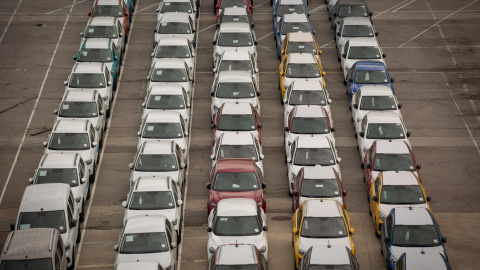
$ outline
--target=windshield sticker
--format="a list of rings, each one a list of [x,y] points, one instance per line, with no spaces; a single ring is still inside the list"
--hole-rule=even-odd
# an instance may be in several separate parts
[[[156,75],[162,75],[163,74],[163,70],[155,70]]]
[[[334,194],[337,195],[340,193],[337,191],[335,191]]]
[[[256,128],[254,127],[256,126],[251,126],[252,129]]]
[[[75,179],[70,181],[73,183],[74,185],[77,181]]]
[[[220,221],[228,221],[228,218],[220,218]]]
[[[259,232],[259,231],[256,227],[254,230],[255,232]]]
[[[232,92],[233,97],[234,96],[238,96],[239,94],[239,92]]]
[[[39,176],[41,176],[42,177],[47,175],[47,170],[40,170],[39,172]]]
[[[63,226],[59,226],[59,229],[62,230],[65,228]]]
[[[253,185],[253,188],[257,188],[257,185]]]
[[[167,26],[168,23],[164,22],[160,24],[162,25],[160,26]]]
[[[187,78],[183,77],[182,76],[182,80],[185,80]]]
[[[324,129],[325,132],[328,132],[328,129]]]
[[[134,237],[133,235],[128,235],[125,237],[125,241],[128,242],[132,242]]]
[[[233,45],[234,44],[238,43],[238,40],[232,40]]]
[[[438,240],[436,239],[433,240],[434,243],[438,243]]]
[[[241,186],[237,184],[232,184],[232,188],[238,188]]]
[[[84,144],[84,147],[87,147],[87,144]]]
[[[19,228],[22,229],[29,229],[31,225],[29,224],[20,224]]]
[[[339,235],[342,235],[343,233],[343,231],[339,231]]]
[[[88,30],[88,33],[93,33],[95,29],[93,28],[88,28],[87,32]]]
[[[331,160],[330,159],[330,163],[333,163],[335,161]]]
[[[300,46],[302,45],[298,46],[298,48],[302,49],[306,46]]]
[[[164,3],[165,6],[170,6],[170,3],[166,2],[168,3]]]
[[[103,86],[103,83],[99,83],[100,86]]]
[[[412,169],[415,168],[413,166],[409,166],[411,170]]]
[[[170,203],[169,202],[169,206],[172,206],[174,204]]]
[[[248,45],[252,45],[252,42],[248,42]]]
[[[289,11],[294,11],[296,9],[292,8],[289,8]]]
[[[153,131],[154,130],[154,126],[147,126],[147,131]]]
[[[425,200],[423,198],[419,198],[420,202],[421,201]]]
[[[161,100],[161,96],[155,96],[154,99],[156,101],[160,101]]]
[[[175,165],[171,165],[172,168],[175,168]]]
[[[300,29],[298,28],[300,27],[296,26],[291,27],[295,30]]]
[[[69,104],[63,104],[62,107],[62,109],[67,110],[69,109]]]
[[[316,184],[315,186],[318,188],[323,188],[323,184]]]
[[[179,133],[178,132],[177,136],[180,137],[183,135]]]
[[[234,22],[239,21],[239,18],[233,18],[233,20]]]

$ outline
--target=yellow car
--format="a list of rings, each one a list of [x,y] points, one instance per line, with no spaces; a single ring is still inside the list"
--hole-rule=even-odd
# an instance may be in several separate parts
[[[383,219],[389,215],[391,209],[398,207],[406,207],[410,206],[415,207],[421,207],[430,209],[428,201],[430,201],[430,196],[427,196],[423,187],[417,176],[413,172],[407,171],[387,171],[379,174],[370,187],[368,201],[369,199],[369,213],[373,219],[375,227],[375,233],[377,237],[380,237]]]
[[[281,54],[280,59],[282,60],[290,53],[309,53],[315,55],[321,64],[320,56],[322,53],[312,33],[302,32],[295,32],[291,33],[288,33],[282,43],[281,50],[280,49]]]
[[[281,100],[283,101],[285,91],[291,83],[295,80],[299,80],[320,81],[326,86],[323,76],[326,76],[322,69],[319,61],[316,56],[312,54],[304,53],[290,53],[284,58],[279,67],[279,76],[280,80],[279,87],[281,91]]]
[[[343,208],[340,202],[330,199],[311,199],[303,202],[301,206],[296,210],[292,220],[293,222],[293,235],[292,239],[294,248],[295,266],[299,268],[299,262],[307,250],[311,247],[317,245],[327,246],[328,245],[336,245],[345,246],[350,249],[354,255],[355,251],[352,235],[354,234],[354,229],[350,227],[350,218],[347,212]]]

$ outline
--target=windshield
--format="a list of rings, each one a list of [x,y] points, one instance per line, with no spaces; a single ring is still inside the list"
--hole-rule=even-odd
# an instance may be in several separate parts
[[[309,265],[308,268],[308,270],[353,270],[352,266],[350,265]]]
[[[368,14],[365,6],[359,5],[341,5],[339,8],[338,13],[338,17],[342,18],[345,17],[368,17]]]
[[[184,100],[182,95],[151,95],[146,106],[147,109],[177,109],[175,110],[184,109],[185,105]]]
[[[438,237],[437,232],[434,225],[396,225],[394,228],[393,235],[392,237],[394,246],[417,247],[425,247],[438,246],[441,244]]]
[[[255,122],[253,116],[254,115],[249,114],[247,115],[221,115],[218,126],[218,130],[229,131],[249,131],[254,130],[256,129]]]
[[[190,50],[188,46],[178,46],[170,45],[172,46],[167,46],[163,45],[165,46],[158,46],[155,55],[156,58],[190,58],[191,56]]]
[[[218,216],[215,221],[213,232],[218,236],[245,236],[258,235],[262,232],[261,223],[256,216],[242,216],[226,217],[222,217]]]
[[[388,77],[387,76],[386,71],[382,70],[359,70],[356,72],[355,79],[355,83],[362,84],[385,84],[389,83]]]
[[[190,2],[164,2],[164,3],[162,6],[160,13],[173,12],[177,12],[192,13],[192,8],[190,4]]]
[[[419,185],[384,185],[381,192],[381,196],[380,203],[387,204],[425,204],[423,193]]]
[[[53,211],[31,212],[20,212],[17,225],[17,229],[41,228],[53,228],[57,229],[61,234],[66,233],[67,229],[65,221],[65,213],[63,210]]]
[[[220,8],[222,9],[230,7],[247,7],[246,1],[244,0],[222,0]]]
[[[82,102],[64,101],[61,105],[58,115],[61,117],[80,118],[90,118],[97,117],[98,115],[97,105],[96,102]]]
[[[240,82],[236,83],[223,82],[218,84],[217,88],[216,97],[221,98],[229,98],[233,99],[244,98],[253,98],[255,97],[255,93],[253,84],[250,82],[243,82],[245,83]]]
[[[300,64],[290,63],[292,64],[288,64],[287,68],[286,77],[305,78],[313,78],[320,77],[320,74],[319,69],[316,63],[304,64]]]
[[[175,205],[171,191],[137,191],[133,193],[133,195],[129,207],[130,210],[154,210],[171,209],[175,208]]]
[[[304,53],[317,54],[315,43],[311,42],[289,42],[288,45],[286,54],[287,53]]]
[[[163,22],[159,24],[156,34],[188,34],[192,33],[192,31],[190,27],[190,24],[185,22]]]
[[[291,93],[289,101],[289,105],[326,105],[325,94],[321,91],[312,91],[296,90]]]
[[[69,87],[74,88],[104,88],[106,87],[105,82],[106,82],[105,78],[105,74],[101,73],[73,73],[71,76]]]
[[[301,186],[300,196],[305,197],[319,198],[338,197],[340,196],[340,192],[338,184],[336,179],[304,179]]]
[[[381,59],[382,57],[380,53],[379,48],[375,46],[357,46],[355,47],[350,47],[348,58],[349,59]]]
[[[360,107],[360,110],[396,110],[396,104],[393,96],[362,96]]]
[[[221,146],[220,146],[217,159],[238,158],[249,158],[254,160],[255,162],[258,161],[257,153],[255,147],[252,145],[223,145]]]
[[[123,15],[122,11],[122,7],[118,5],[94,5],[93,15],[91,16],[95,17],[97,16],[112,17],[122,17]]]
[[[48,149],[55,150],[90,150],[90,145],[88,135],[87,133],[52,133],[50,143]]]
[[[140,154],[135,167],[135,171],[149,172],[166,171],[177,171],[178,169],[176,158],[174,154],[154,154],[156,155],[148,154]]]
[[[169,246],[164,232],[153,232],[151,233],[132,233],[123,235],[122,244],[119,253],[124,254],[133,254],[150,253],[169,252]]]
[[[244,33],[220,33],[217,43],[218,46],[227,46],[231,47],[248,46],[252,46],[253,44],[252,35],[248,32]]]
[[[170,139],[183,138],[183,132],[180,123],[146,123],[145,126],[142,136],[142,138],[167,139]]]
[[[187,82],[188,80],[187,73],[185,69],[178,68],[172,69],[174,68],[161,68],[153,70],[151,81],[154,82]]]
[[[313,166],[318,164],[324,166],[336,165],[332,151],[330,148],[298,148],[295,154],[294,165],[301,166]]]
[[[219,71],[228,71],[235,70],[248,71],[252,71],[253,69],[251,61],[247,60],[222,60],[220,63]]]
[[[315,117],[317,118],[310,117],[306,118],[296,117],[293,119],[290,132],[296,134],[325,134],[330,133],[330,130],[328,124],[327,119],[323,117]]]
[[[371,25],[345,25],[343,29],[342,37],[373,37],[374,35],[373,29]]]
[[[74,188],[79,185],[77,170],[74,168],[62,168],[58,169],[39,169],[37,173],[35,184],[61,183],[67,184]]]
[[[280,5],[279,8],[278,12],[277,17],[280,17],[286,14],[291,14],[295,13],[300,14],[304,14],[305,12],[304,6],[301,4],[297,5]]]
[[[376,154],[374,162],[373,169],[377,171],[415,171],[414,163],[410,154]]]
[[[237,22],[250,23],[249,19],[247,15],[223,15],[223,21],[222,19],[221,23],[228,22]]]
[[[100,62],[109,63],[113,61],[111,51],[108,49],[82,49],[79,53],[77,59],[78,62]]]
[[[1,270],[39,270],[39,269],[46,270],[53,270],[52,263],[52,259],[50,258],[45,258],[43,259],[39,259],[17,260],[2,260],[0,267]]]
[[[404,131],[401,124],[399,123],[386,123],[384,124],[380,123],[370,123],[368,126],[366,134],[366,138],[369,139],[403,139],[405,138]]]
[[[110,38],[108,39],[117,38],[118,34],[116,26],[88,26],[87,30],[84,34],[85,39],[86,38]]]
[[[282,35],[285,35],[292,32],[310,32],[310,26],[308,22],[287,22],[283,24],[282,29]]]
[[[303,221],[301,232],[301,236],[308,238],[339,238],[347,236],[346,227],[344,221],[342,217],[305,217]]]
[[[239,191],[251,191],[260,189],[258,180],[255,172],[233,172],[231,173],[217,173],[214,181],[213,190],[218,191],[236,192]]]

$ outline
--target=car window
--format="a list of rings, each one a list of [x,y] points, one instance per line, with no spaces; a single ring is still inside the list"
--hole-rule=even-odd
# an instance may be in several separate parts
[[[298,211],[297,220],[297,230],[300,230],[303,217],[303,206],[301,206]]]
[[[90,138],[90,144],[94,142],[95,142],[95,135],[94,130],[92,125],[90,123],[90,128],[89,132]]]
[[[387,236],[390,236],[392,232],[392,225],[393,227],[392,221],[392,217],[393,216],[389,215],[386,220],[385,226],[386,224],[386,230]]]
[[[378,196],[379,196],[380,192],[380,183],[381,181],[380,177],[377,177],[375,181],[374,187],[375,195]]]
[[[373,144],[370,148],[369,152],[368,163],[373,165],[372,162],[373,162],[374,150],[374,146]]]
[[[288,118],[287,127],[291,128],[290,127],[290,125],[291,125],[294,113],[295,110],[293,108],[292,110],[289,114]]]
[[[171,185],[173,190],[173,195],[176,205],[177,203],[179,198],[178,197],[178,192],[177,187],[173,181],[172,181]]]

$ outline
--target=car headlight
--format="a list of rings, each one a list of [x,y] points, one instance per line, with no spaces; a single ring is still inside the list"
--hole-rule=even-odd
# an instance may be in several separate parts
[[[304,255],[306,251],[305,251],[300,248],[298,248],[298,251],[299,255],[303,256]]]
[[[363,153],[366,154],[367,150],[367,148],[365,147],[363,147]]]
[[[211,206],[216,207],[217,204],[215,202],[211,200],[210,203]]]
[[[263,205],[263,198],[256,204],[260,207],[264,206]]]
[[[358,123],[362,121],[362,119],[361,118],[357,118],[357,121]]]
[[[397,260],[397,259],[393,254],[393,252],[390,257],[391,264],[395,264]]]

